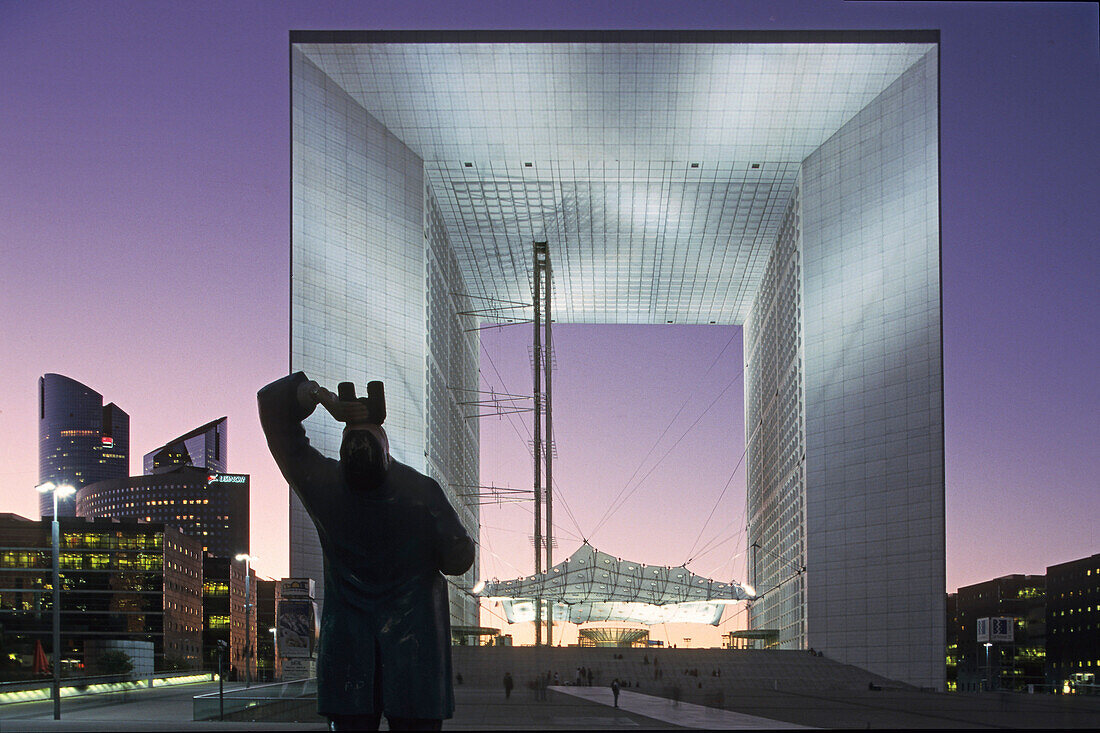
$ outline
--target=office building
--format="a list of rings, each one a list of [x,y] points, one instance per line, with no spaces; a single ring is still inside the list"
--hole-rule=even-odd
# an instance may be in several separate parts
[[[746,578],[759,592],[748,619],[752,630],[777,630],[780,648],[814,648],[839,661],[923,687],[944,688],[944,490],[939,208],[939,33],[930,31],[297,31],[290,36],[291,168],[290,366],[327,385],[383,379],[390,401],[386,425],[395,457],[438,480],[473,536],[479,525],[477,501],[462,498],[458,487],[479,485],[477,421],[465,419],[459,395],[478,388],[480,308],[532,302],[533,242],[548,241],[554,319],[560,323],[744,324],[749,543],[757,548]],[[322,579],[322,559],[316,533],[302,505],[291,495],[291,575]],[[329,456],[338,456],[341,428],[319,411],[305,422],[314,446]],[[477,603],[460,589],[451,589],[452,624],[478,626]],[[474,586],[476,565],[457,585]]]
[[[201,542],[201,550],[222,557],[231,557],[249,551],[249,475],[218,473],[205,468],[188,465],[164,465],[156,468],[153,474],[100,481],[79,489],[76,496],[76,515],[83,517],[108,517],[122,519],[135,519],[172,524]]]
[[[947,594],[945,606],[946,616],[945,626],[946,650],[946,663],[945,690],[953,692],[958,690],[959,641],[961,632],[958,615],[958,592]]]
[[[146,475],[155,473],[159,469],[167,469],[182,465],[200,467],[212,473],[227,473],[227,417],[222,417],[190,431],[144,455],[143,460],[143,470]]]
[[[963,692],[990,690],[1027,691],[1028,685],[1041,690],[1046,681],[1044,671],[1046,648],[1046,578],[1041,575],[1017,575],[1002,577],[960,588],[954,596],[954,617],[958,626],[948,637],[954,637],[956,646],[955,663],[956,690]],[[998,638],[993,619],[1012,619],[1003,629],[1005,638]]]
[[[59,485],[70,485],[76,488],[102,480],[125,477],[129,471],[129,415],[114,403],[104,405],[102,395],[84,384],[63,375],[49,373],[39,378],[39,484],[50,482]],[[58,516],[63,517],[75,516],[74,499],[70,496],[58,500]],[[51,517],[53,513],[52,496],[47,493],[39,496],[39,512],[41,517]]]
[[[218,642],[223,641],[227,645],[224,660],[225,671],[234,679],[245,680],[249,658],[247,652],[255,648],[257,619],[254,606],[250,613],[246,614],[246,590],[251,603],[255,604],[256,579],[254,570],[249,570],[249,588],[245,582],[245,563],[228,557],[216,557],[207,553],[203,558],[202,655],[205,669],[217,671],[218,667]],[[254,653],[250,661],[254,680],[256,673],[256,661]]]
[[[1056,691],[1068,692],[1090,677],[1094,685],[1100,672],[1100,553],[1095,555],[1047,567],[1046,576],[1047,661],[1049,682]]]
[[[276,640],[275,636],[277,616],[277,598],[279,581],[268,579],[257,579],[255,587],[256,593],[255,607],[256,621],[256,666],[258,678],[265,681],[274,681],[281,677],[281,661],[276,651]]]
[[[155,669],[198,668],[200,663],[202,610],[202,555],[197,541],[167,524],[99,519],[60,518],[61,635],[63,675],[78,674],[85,659],[85,646],[90,643],[106,648],[109,642],[152,642]],[[37,641],[52,659],[53,580],[50,520],[35,521],[13,514],[0,514],[0,632],[6,655],[30,671]]]

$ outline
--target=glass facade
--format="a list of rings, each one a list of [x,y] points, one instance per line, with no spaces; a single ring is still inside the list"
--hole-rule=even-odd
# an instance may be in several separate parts
[[[222,417],[185,434],[144,455],[143,460],[143,470],[146,475],[154,473],[158,469],[165,469],[182,465],[201,467],[215,473],[227,473],[227,417]]]
[[[137,476],[98,482],[78,490],[75,504],[76,517],[98,517],[162,522],[175,526],[201,543],[201,550],[220,557],[234,557],[239,553],[249,553],[250,534],[249,521],[250,478],[247,474],[212,473],[204,469],[191,466],[176,466],[148,476]]]
[[[749,542],[756,543],[757,593],[750,617],[754,629],[777,629],[782,647],[819,649],[836,659],[920,686],[943,688],[944,611],[942,371],[940,336],[937,31],[730,32],[725,31],[299,32],[291,34],[292,180],[291,366],[327,384],[380,378],[406,402],[390,411],[404,419],[390,431],[398,457],[450,487],[476,471],[477,430],[457,427],[447,393],[475,378],[477,341],[458,335],[464,306],[453,294],[530,303],[533,240],[548,239],[554,268],[554,316],[559,322],[745,324]],[[308,518],[292,498],[291,573],[319,578],[321,556]],[[330,456],[338,449],[339,427],[314,416],[309,431]],[[477,514],[454,503],[475,533]]]
[[[65,674],[80,674],[84,660],[83,647],[88,640],[153,641],[156,670],[198,667],[200,662],[202,606],[202,555],[197,542],[170,526],[61,518],[60,536],[61,622]],[[33,521],[10,514],[0,516],[0,625],[3,647],[27,671],[21,679],[29,678],[36,640],[52,655],[52,578],[51,521]]]
[[[805,524],[805,420],[800,189],[795,187],[752,310],[743,330],[746,358],[745,383],[746,454],[748,469],[747,522],[750,551],[747,579],[761,598],[749,605],[750,628],[777,630],[780,648],[797,649],[806,647],[805,567],[806,563]]]
[[[129,415],[113,403],[104,406],[102,395],[83,384],[65,376],[51,373],[39,378],[39,484],[49,481],[59,485],[67,484],[77,489],[92,482],[128,476],[129,471]],[[71,518],[75,512],[74,498],[70,496],[58,500],[58,516]],[[53,500],[51,494],[40,494],[39,499],[40,517],[53,516]]]
[[[301,370],[329,388],[348,380],[361,386],[376,378],[386,384],[388,415],[385,426],[394,458],[438,480],[473,537],[477,537],[477,506],[458,501],[454,485],[477,483],[477,428],[461,424],[454,389],[477,384],[477,338],[466,332],[457,315],[456,269],[446,236],[426,204],[422,160],[297,49],[292,49],[292,105],[293,117],[291,371]],[[323,564],[315,528],[297,498],[291,495],[291,576],[323,578]],[[313,445],[329,456],[338,457],[342,427],[320,410],[305,422]],[[463,590],[451,587],[452,616],[463,625],[477,625],[477,607]],[[443,319],[438,332],[428,317],[429,306]],[[431,435],[437,430],[447,433],[442,439]]]

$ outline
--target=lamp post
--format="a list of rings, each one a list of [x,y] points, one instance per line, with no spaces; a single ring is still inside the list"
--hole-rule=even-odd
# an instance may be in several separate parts
[[[987,680],[988,690],[992,692],[992,676],[990,658],[990,649],[993,643],[985,642],[984,645],[986,653]]]
[[[234,559],[245,562],[245,635],[246,639],[245,650],[246,687],[250,687],[251,683],[251,664],[253,648],[250,630],[250,612],[251,608],[250,591],[250,564],[258,558],[246,553],[240,553]]]
[[[278,665],[277,633],[277,627],[269,627],[268,631],[272,636],[272,648],[271,675],[270,681],[274,682],[276,679],[276,669]]]
[[[219,720],[224,720],[224,678],[225,674],[224,665],[224,656],[228,646],[224,640],[218,639],[217,642],[218,666],[219,690]]]
[[[51,493],[53,506],[52,525],[52,562],[53,614],[53,675],[52,694],[54,705],[54,720],[60,720],[60,592],[59,567],[59,539],[58,498],[74,494],[76,489],[68,485],[56,485],[51,482],[47,482],[35,488],[41,493]]]

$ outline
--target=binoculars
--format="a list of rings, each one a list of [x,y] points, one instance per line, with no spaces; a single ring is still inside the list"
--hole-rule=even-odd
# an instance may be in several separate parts
[[[357,397],[354,382],[342,382],[338,384],[337,397],[342,402],[357,402],[367,405],[369,412],[369,422],[381,426],[386,417],[386,405],[383,381],[372,381],[367,383],[367,397]]]

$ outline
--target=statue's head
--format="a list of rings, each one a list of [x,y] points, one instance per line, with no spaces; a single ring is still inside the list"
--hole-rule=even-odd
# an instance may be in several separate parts
[[[368,382],[366,398],[356,398],[354,384],[349,382],[341,383],[338,389],[340,402],[350,406],[354,404],[359,408],[346,416],[344,433],[340,453],[340,463],[347,485],[352,489],[373,490],[381,484],[392,462],[386,433],[382,426],[386,416],[385,396],[383,383],[379,381]]]
[[[392,462],[389,450],[388,439],[384,430],[380,425],[360,423],[356,426],[345,429],[340,450],[340,466],[349,489],[372,490],[381,485]]]

